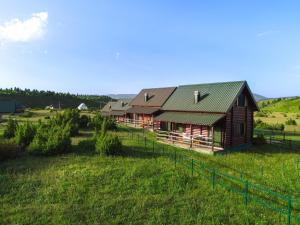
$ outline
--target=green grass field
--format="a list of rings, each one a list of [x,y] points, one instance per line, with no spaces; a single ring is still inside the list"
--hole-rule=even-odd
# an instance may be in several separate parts
[[[0,163],[0,191],[1,195],[0,224],[281,224],[286,223],[286,216],[279,214],[251,202],[246,208],[242,196],[227,191],[219,186],[213,189],[210,181],[196,175],[192,176],[189,170],[181,166],[174,167],[174,162],[166,157],[159,157],[155,152],[161,150],[162,145],[155,142],[155,150],[154,154],[141,151],[145,144],[141,139],[137,140],[137,134],[143,134],[139,130],[123,128],[117,134],[123,137],[127,137],[123,142],[126,152],[123,156],[115,157],[101,157],[87,149],[78,149],[77,145],[79,141],[90,137],[93,133],[89,131],[81,131],[79,136],[73,139],[74,153],[50,157],[36,157],[27,155]],[[248,179],[254,182],[266,185],[273,190],[299,197],[300,183],[300,164],[296,164],[300,157],[296,152],[283,152],[268,146],[261,148],[254,148],[248,151],[222,156],[211,156],[185,150],[176,150],[187,156],[206,163],[221,171],[238,177],[241,172],[244,179]],[[153,133],[146,132],[148,140],[147,147],[152,150]],[[173,152],[174,148],[165,146],[166,150]],[[130,138],[133,131],[133,139]]]
[[[268,100],[264,100],[259,102],[258,104],[260,108],[267,111],[276,112],[295,113],[300,113],[300,97],[296,97],[294,98],[280,99]]]

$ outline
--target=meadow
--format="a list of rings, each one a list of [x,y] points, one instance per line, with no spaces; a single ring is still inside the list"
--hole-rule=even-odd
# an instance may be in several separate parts
[[[212,187],[210,180],[204,179],[183,166],[174,166],[174,162],[170,158],[158,153],[163,149],[167,152],[177,152],[185,156],[205,163],[218,170],[234,176],[241,177],[255,183],[264,185],[274,191],[300,199],[300,156],[298,152],[267,145],[252,148],[244,151],[214,156],[206,155],[157,143],[153,133],[141,130],[121,126],[115,133],[123,139],[123,154],[115,157],[106,157],[100,156],[88,145],[81,145],[80,141],[88,140],[93,134],[93,130],[80,130],[80,134],[72,139],[72,152],[67,154],[52,156],[32,156],[25,153],[18,158],[0,162],[0,192],[1,196],[0,223],[5,224],[286,224],[286,216],[251,202],[246,207],[242,197],[218,186]],[[28,120],[37,121],[35,117],[44,118],[46,115],[37,114]],[[147,142],[146,148],[150,151],[145,151],[144,142],[142,137],[145,133]]]

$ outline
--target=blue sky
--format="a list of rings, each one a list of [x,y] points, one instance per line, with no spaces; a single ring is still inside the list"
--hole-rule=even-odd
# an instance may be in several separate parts
[[[296,1],[160,1],[116,1],[112,0],[102,1],[60,1],[56,0],[46,1],[13,1],[0,0],[0,87],[14,87],[43,89],[86,94],[133,93],[145,87],[157,87],[196,83],[238,80],[247,80],[253,92],[270,97],[300,95],[299,86],[300,80],[300,4]]]

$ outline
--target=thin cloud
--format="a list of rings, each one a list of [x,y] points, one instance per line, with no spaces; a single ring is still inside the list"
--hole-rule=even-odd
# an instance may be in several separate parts
[[[256,37],[262,37],[274,34],[280,32],[277,30],[266,30],[268,31],[264,31],[256,34]]]
[[[8,42],[20,42],[24,43],[29,42],[40,39],[45,35],[47,23],[48,21],[48,12],[42,12],[38,13],[33,13],[31,17],[31,18],[28,19],[23,21],[17,18],[11,20],[4,23],[4,24],[0,25],[0,40],[1,44]]]

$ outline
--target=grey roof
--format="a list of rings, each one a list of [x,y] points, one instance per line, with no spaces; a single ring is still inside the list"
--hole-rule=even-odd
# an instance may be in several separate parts
[[[146,89],[142,89],[138,95],[134,98],[133,99],[130,104],[132,106],[136,106],[155,107],[161,107],[167,100],[174,91],[177,88],[175,87],[168,87],[164,88],[156,88]],[[144,96],[146,92],[148,95],[148,100],[146,101],[144,100]]]

